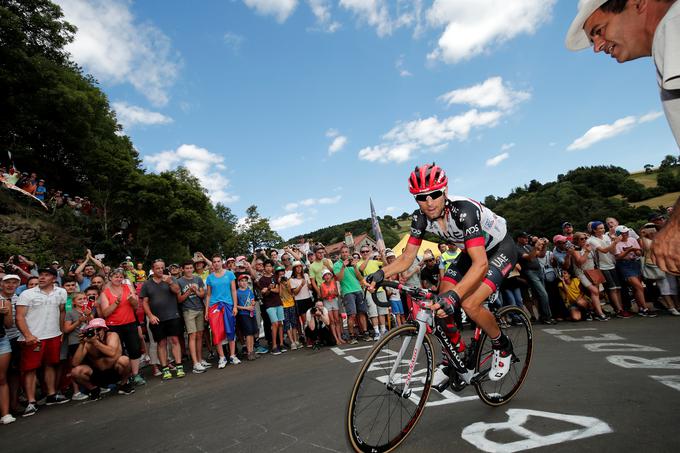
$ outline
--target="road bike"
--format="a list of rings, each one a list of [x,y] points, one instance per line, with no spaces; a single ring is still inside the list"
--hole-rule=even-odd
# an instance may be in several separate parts
[[[399,446],[413,430],[425,408],[431,388],[435,364],[435,352],[432,336],[439,341],[442,351],[448,360],[449,379],[434,387],[441,393],[449,388],[457,392],[472,384],[483,403],[492,406],[499,406],[507,403],[518,392],[526,377],[531,361],[533,345],[531,323],[523,310],[512,305],[497,309],[490,307],[500,327],[512,342],[513,354],[511,369],[502,380],[492,381],[488,377],[493,355],[490,338],[477,326],[468,345],[452,343],[429,305],[439,301],[439,296],[429,290],[405,286],[395,281],[382,281],[380,286],[394,288],[411,298],[411,320],[403,325],[386,333],[370,352],[361,366],[352,389],[347,410],[347,432],[351,444],[356,452],[375,453],[390,452]],[[390,304],[379,300],[373,292],[372,297],[377,306],[386,307]]]

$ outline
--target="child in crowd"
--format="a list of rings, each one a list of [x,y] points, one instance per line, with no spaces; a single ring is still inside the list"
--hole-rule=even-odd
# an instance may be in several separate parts
[[[338,283],[335,279],[332,272],[325,268],[322,273],[323,282],[320,288],[321,297],[324,306],[329,313],[330,325],[330,329],[337,344],[347,344],[342,338],[342,323],[339,313],[339,307],[338,300],[340,292]]]
[[[72,309],[65,314],[64,333],[67,337],[68,351],[68,369],[63,371],[70,374],[71,365],[71,361],[80,343],[81,331],[88,323],[93,318],[92,311],[88,306],[88,302],[86,294],[82,292],[76,292],[71,295]],[[76,382],[72,380],[73,395],[72,399],[76,401],[86,400],[88,396],[81,392]]]
[[[280,294],[284,311],[284,329],[287,333],[290,342],[291,350],[295,350],[302,347],[302,345],[299,341],[298,324],[298,315],[293,294],[291,287],[290,280],[285,275],[285,269],[280,270],[276,273],[280,283]]]
[[[404,313],[403,306],[400,295],[399,291],[395,289],[391,288],[386,288],[388,295],[391,307],[392,313],[395,318],[396,326],[401,326],[404,321]]]
[[[256,359],[256,355],[254,351],[254,336],[259,333],[255,314],[255,296],[253,292],[249,287],[248,274],[243,274],[238,277],[237,302],[237,306],[238,312],[236,321],[240,331],[246,340],[247,360],[251,361]]]
[[[586,319],[592,321],[592,314],[590,310],[590,304],[586,299],[581,287],[580,280],[576,277],[571,277],[568,271],[563,271],[561,280],[558,284],[562,298],[568,310],[569,308],[571,320],[575,322],[580,321],[582,317],[581,310],[586,311]]]

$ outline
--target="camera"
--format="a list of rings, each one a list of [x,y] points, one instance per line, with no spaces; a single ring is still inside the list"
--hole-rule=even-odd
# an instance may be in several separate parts
[[[575,248],[574,244],[570,241],[567,240],[565,243],[565,248],[568,249],[573,249]]]
[[[92,338],[94,337],[96,332],[95,331],[94,329],[90,329],[84,332],[84,337],[87,338]]]

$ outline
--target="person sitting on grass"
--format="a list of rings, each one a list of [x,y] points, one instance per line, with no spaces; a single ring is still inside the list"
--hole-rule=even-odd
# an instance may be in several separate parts
[[[74,367],[71,372],[72,378],[82,387],[88,390],[91,401],[100,398],[100,387],[106,387],[112,384],[118,384],[118,393],[128,395],[135,392],[133,385],[128,380],[131,374],[131,366],[129,358],[123,355],[120,339],[117,333],[109,332],[105,320],[101,318],[94,318],[88,324],[80,335],[80,343],[74,355],[72,362]]]
[[[571,277],[568,271],[563,271],[561,280],[558,284],[562,298],[566,306],[570,313],[570,319],[575,322],[582,320],[582,315],[581,310],[586,311],[586,320],[592,321],[591,305],[586,299],[581,287],[581,283],[578,277]]]

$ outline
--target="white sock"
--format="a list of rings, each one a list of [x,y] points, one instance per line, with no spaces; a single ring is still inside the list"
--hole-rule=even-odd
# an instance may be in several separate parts
[[[374,331],[377,335],[378,334],[380,333],[379,328],[378,326],[374,326]]]

